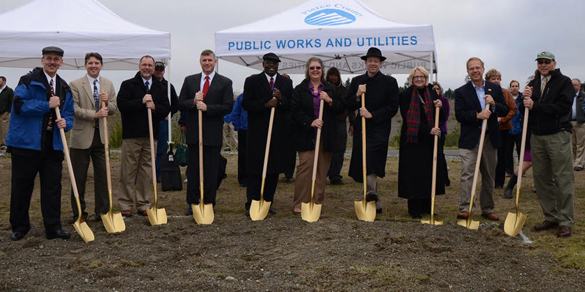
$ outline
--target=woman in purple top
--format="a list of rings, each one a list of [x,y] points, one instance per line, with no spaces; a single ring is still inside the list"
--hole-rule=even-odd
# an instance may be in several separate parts
[[[447,123],[449,118],[450,112],[450,106],[448,98],[443,96],[443,90],[440,83],[436,82],[433,82],[433,87],[442,103],[443,113],[444,111],[445,119],[439,122],[439,126],[441,130],[441,134],[439,138],[439,144],[441,149],[444,149],[445,140],[448,132]],[[445,186],[450,186],[450,180],[448,174],[448,170],[445,156],[443,151],[437,154],[440,161],[439,165],[443,167],[442,171],[437,172],[444,175],[443,180],[442,180],[445,184]]]
[[[292,118],[297,128],[296,142],[299,159],[296,174],[293,213],[297,215],[301,213],[301,203],[308,203],[311,197],[312,175],[317,129],[321,128],[321,140],[319,148],[317,171],[314,196],[315,203],[321,204],[324,198],[325,182],[331,159],[331,153],[333,149],[336,135],[336,115],[344,110],[341,97],[336,87],[324,80],[324,67],[320,58],[312,57],[306,62],[305,79],[293,90],[291,106]],[[320,100],[324,100],[323,117],[319,120],[319,112]]]

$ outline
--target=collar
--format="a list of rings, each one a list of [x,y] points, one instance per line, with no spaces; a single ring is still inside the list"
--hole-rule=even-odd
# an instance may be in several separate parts
[[[273,78],[273,82],[275,83],[278,75],[278,73],[273,76],[269,76],[268,74],[264,73],[264,74],[267,79],[268,84],[270,82],[270,78]]]
[[[99,78],[101,77],[99,76],[96,78],[94,78],[86,74],[88,80],[91,86],[92,84],[93,86],[94,80],[97,80],[98,85],[99,84],[101,83]]]
[[[148,80],[143,78],[142,76],[139,77],[142,79],[142,83],[144,84],[148,81],[149,82],[149,86],[152,86],[153,82],[154,79],[152,77],[149,79]]]
[[[47,84],[49,84],[50,86],[51,82],[49,81],[53,80],[53,85],[55,88],[56,84],[56,79],[57,75],[54,76],[56,77],[50,77],[43,69],[43,74],[44,74],[47,80]]]
[[[205,76],[209,76],[210,83],[212,81],[215,75],[215,71],[211,71],[213,72],[208,75],[203,72],[201,72],[202,80],[205,80]]]
[[[483,83],[481,87],[477,87],[472,81],[470,81],[474,89],[478,90],[481,89],[485,89],[485,84],[486,86],[485,80],[481,80],[483,81]]]

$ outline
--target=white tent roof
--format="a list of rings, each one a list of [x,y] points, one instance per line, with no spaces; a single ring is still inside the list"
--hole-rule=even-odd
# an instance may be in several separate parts
[[[137,69],[139,57],[149,54],[156,59],[170,59],[171,55],[170,42],[170,33],[157,31],[145,28],[129,22],[121,18],[96,0],[37,0],[0,15],[0,67],[31,67],[40,66],[41,50],[47,46],[58,46],[64,50],[64,63],[61,69],[74,69],[83,68],[85,53],[90,52],[99,52],[103,57],[108,69],[114,70],[125,69]]]
[[[282,60],[278,71],[289,73],[304,73],[306,60],[313,56],[321,57],[327,67],[333,66],[346,73],[360,73],[365,72],[364,62],[358,57],[365,55],[369,47],[378,47],[387,58],[381,70],[385,73],[409,73],[415,66],[422,66],[431,71],[431,53],[436,61],[436,51],[432,26],[397,23],[386,19],[367,7],[360,0],[309,0],[303,4],[273,16],[248,24],[221,31],[215,33],[216,45],[216,55],[222,59],[242,65],[258,69],[262,68],[262,55],[268,52],[275,52]],[[437,68],[433,63],[433,72]]]

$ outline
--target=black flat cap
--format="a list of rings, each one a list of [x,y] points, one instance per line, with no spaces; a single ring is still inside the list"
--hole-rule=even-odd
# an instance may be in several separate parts
[[[281,61],[277,55],[271,52],[269,53],[268,53],[263,56],[263,60],[273,60],[277,62],[281,62]]]
[[[50,46],[43,48],[42,53],[42,55],[44,55],[50,53],[54,53],[60,55],[61,57],[64,55],[64,51],[60,48],[55,46]]]
[[[165,66],[163,62],[161,61],[156,61],[155,64],[155,69],[162,68],[160,69],[165,70]]]
[[[379,57],[382,62],[387,59],[385,58],[387,57],[382,56],[381,52],[378,48],[374,47],[370,47],[372,48],[369,48],[366,55],[361,57],[362,60],[367,60],[368,57]]]

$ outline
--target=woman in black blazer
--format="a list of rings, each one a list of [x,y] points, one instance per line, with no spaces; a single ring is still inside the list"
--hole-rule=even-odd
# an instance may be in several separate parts
[[[305,78],[293,91],[291,104],[292,118],[297,128],[297,147],[299,158],[296,175],[293,212],[296,215],[300,214],[302,202],[308,203],[311,197],[312,173],[315,150],[316,135],[318,127],[322,129],[315,186],[314,199],[315,204],[322,204],[324,197],[325,181],[329,167],[336,134],[336,124],[335,117],[344,109],[341,98],[335,86],[325,81],[324,76],[324,67],[321,59],[312,56],[306,63]],[[324,100],[323,119],[318,119],[320,100]]]

